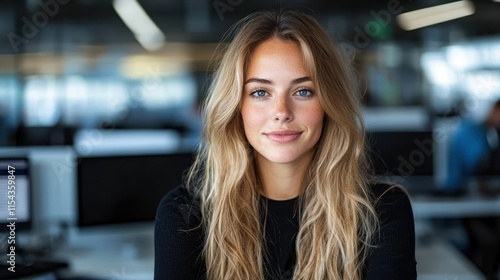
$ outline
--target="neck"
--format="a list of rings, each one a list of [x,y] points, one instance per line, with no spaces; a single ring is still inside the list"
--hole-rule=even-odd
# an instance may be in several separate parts
[[[312,155],[310,153],[309,155],[305,155],[299,159],[291,163],[283,163],[285,164],[271,162],[259,155],[257,157],[257,168],[262,185],[262,191],[264,196],[270,199],[277,200],[288,200],[297,197],[301,193],[303,185],[303,179]]]

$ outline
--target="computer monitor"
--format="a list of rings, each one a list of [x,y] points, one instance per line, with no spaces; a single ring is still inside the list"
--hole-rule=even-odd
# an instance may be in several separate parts
[[[0,201],[0,232],[10,231],[14,229],[16,232],[22,230],[32,230],[32,193],[30,175],[30,162],[28,157],[0,157],[0,197],[2,198]],[[15,225],[13,228],[10,225]]]
[[[432,135],[432,131],[378,131],[376,132],[368,132],[367,135],[369,150],[374,169],[376,175],[393,177],[396,176],[408,177],[425,176],[432,177],[434,174],[434,143]]]
[[[182,183],[183,175],[192,163],[193,157],[192,153],[175,153],[173,154],[149,155],[129,155],[86,157],[79,157],[77,161],[78,227],[84,227],[119,224],[125,224],[154,221],[158,204],[163,196],[174,187]]]

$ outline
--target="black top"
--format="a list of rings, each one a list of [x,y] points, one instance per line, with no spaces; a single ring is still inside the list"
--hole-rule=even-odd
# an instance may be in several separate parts
[[[194,200],[186,188],[179,186],[168,193],[159,204],[155,226],[155,279],[173,279],[180,280],[203,279],[206,271],[202,253],[204,235],[200,225],[200,215],[199,206]],[[414,224],[412,211],[410,202],[406,194],[399,188],[393,188],[386,192],[389,187],[380,183],[372,188],[375,199],[380,197],[375,206],[379,219],[381,234],[377,234],[374,243],[375,247],[371,250],[365,264],[365,278],[370,280],[379,279],[389,280],[394,279],[416,279],[415,242]],[[262,197],[261,201],[267,215],[263,215],[264,230],[266,245],[264,266],[267,279],[291,279],[296,260],[295,247],[296,236],[299,226],[297,206],[297,199],[282,201],[276,201]]]
[[[295,242],[299,227],[298,211],[298,198],[282,201],[271,200],[261,196],[262,213],[268,213],[262,216],[261,220],[264,225],[265,245],[265,253],[264,257],[265,263],[265,273],[269,279],[292,279],[294,267],[296,261]]]

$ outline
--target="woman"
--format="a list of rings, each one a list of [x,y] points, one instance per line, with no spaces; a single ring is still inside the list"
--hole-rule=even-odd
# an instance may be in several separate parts
[[[407,196],[399,188],[370,184],[364,148],[364,131],[356,87],[347,62],[331,43],[327,34],[314,19],[300,13],[288,11],[254,13],[240,21],[235,29],[236,33],[224,53],[216,72],[204,109],[204,139],[184,185],[173,189],[159,204],[155,229],[155,279],[411,279],[415,279],[414,232],[412,211]]]

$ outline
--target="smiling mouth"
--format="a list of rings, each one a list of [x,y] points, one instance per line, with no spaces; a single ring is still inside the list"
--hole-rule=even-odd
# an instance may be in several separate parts
[[[272,141],[280,143],[286,143],[291,142],[297,139],[301,136],[302,132],[300,131],[274,131],[276,132],[265,133],[266,136]]]

